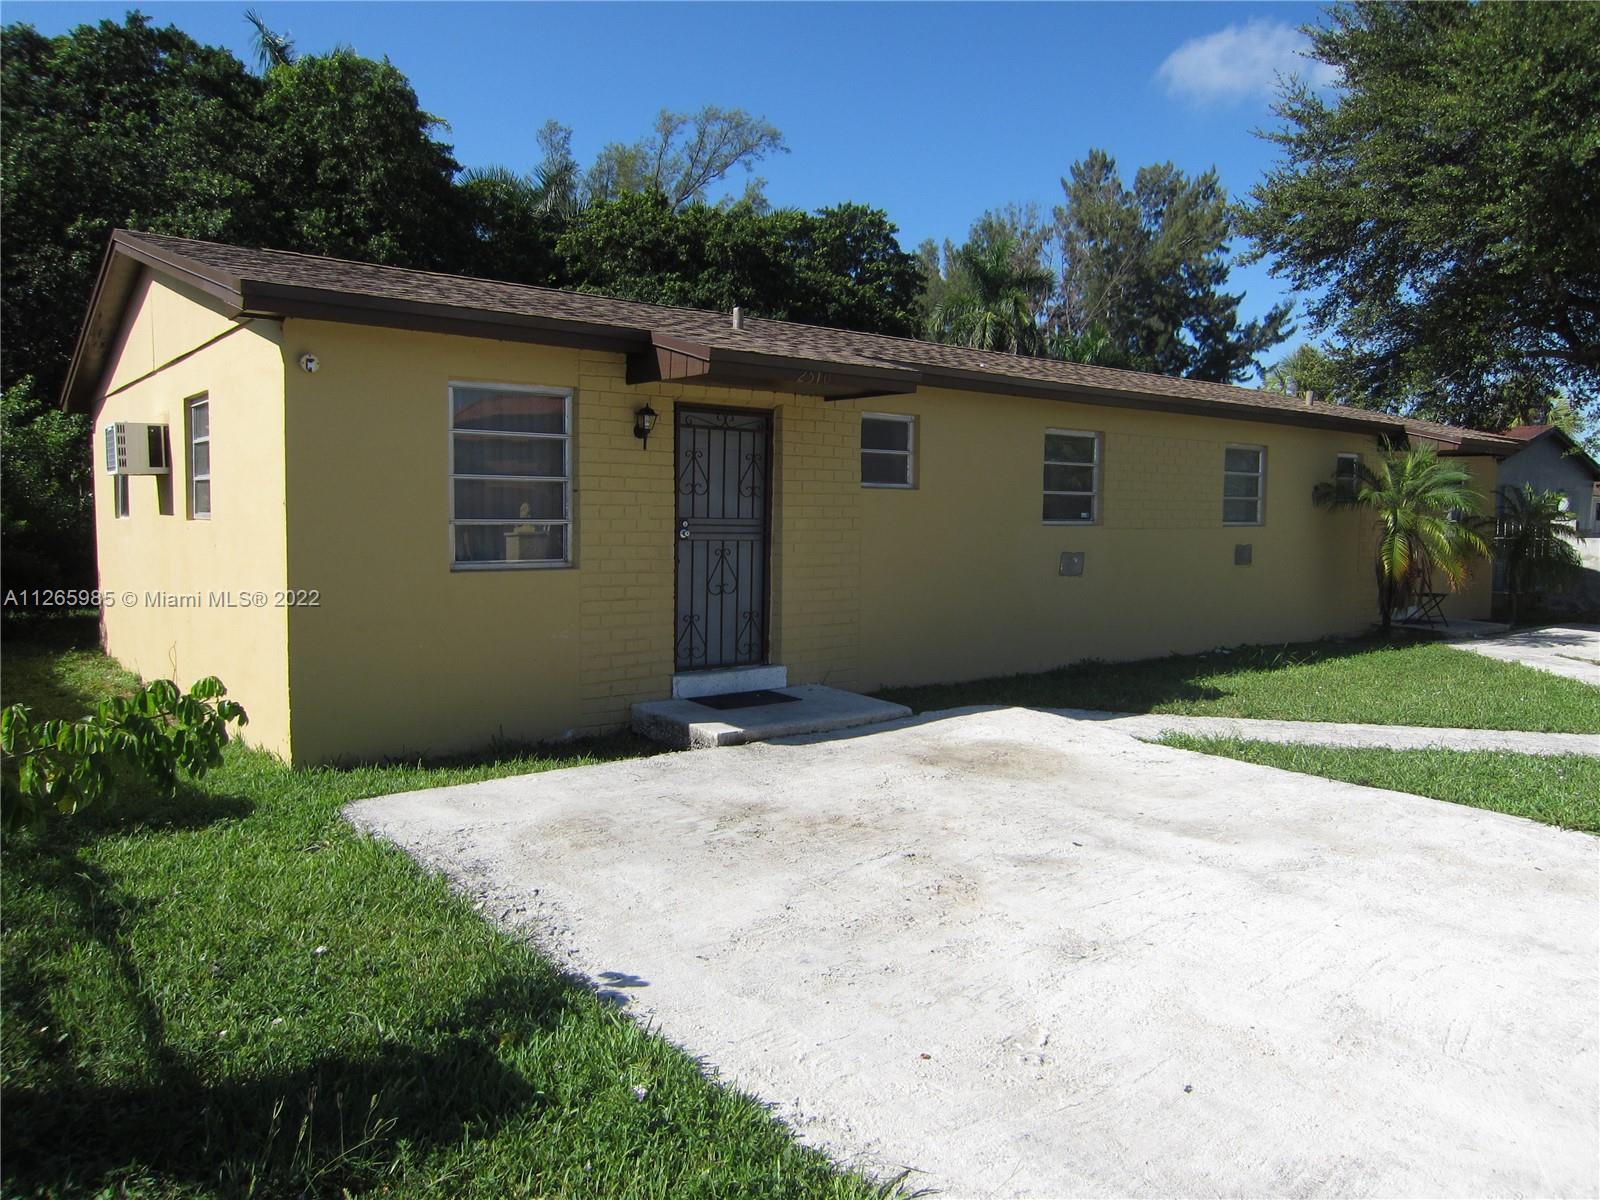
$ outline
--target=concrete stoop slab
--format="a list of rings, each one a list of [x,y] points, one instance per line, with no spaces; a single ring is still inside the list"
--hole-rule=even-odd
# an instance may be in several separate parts
[[[705,748],[734,745],[812,733],[819,733],[895,720],[912,715],[909,708],[823,685],[810,684],[773,689],[782,695],[793,697],[794,701],[718,710],[688,699],[643,702],[632,706],[632,728],[639,734],[677,748]]]

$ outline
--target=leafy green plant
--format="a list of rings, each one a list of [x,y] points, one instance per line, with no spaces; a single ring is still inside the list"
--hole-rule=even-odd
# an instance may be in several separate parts
[[[1442,574],[1453,590],[1463,585],[1471,558],[1488,554],[1488,543],[1474,527],[1474,519],[1482,510],[1482,497],[1470,487],[1471,476],[1465,469],[1440,459],[1431,446],[1386,450],[1373,466],[1358,461],[1354,478],[1318,484],[1313,493],[1316,504],[1333,509],[1362,508],[1375,518],[1377,537],[1376,561],[1381,625],[1386,636],[1390,632],[1394,612],[1430,584],[1435,573]]]
[[[1600,394],[1600,227],[1594,219],[1594,183],[1600,158],[1600,5],[1362,3],[1330,5],[1308,32],[1308,58],[1340,81],[1332,90],[1295,80],[1283,88],[1276,110],[1280,125],[1263,133],[1280,154],[1240,213],[1241,229],[1254,243],[1245,261],[1261,259],[1300,296],[1313,333],[1332,335],[1351,394],[1403,409],[1415,401],[1424,416],[1481,428],[1498,429],[1499,391],[1511,383],[1569,395],[1578,407],[1592,409]]]
[[[1039,322],[1039,312],[1054,283],[1051,274],[1006,232],[984,242],[970,241],[952,253],[953,286],[928,316],[926,334],[934,340],[978,349],[1035,355],[1045,350],[1045,334]]]
[[[93,577],[92,512],[89,500],[89,419],[82,414],[63,412],[53,405],[31,376],[24,376],[0,394],[0,445],[4,446],[5,464],[0,476],[0,556],[4,560],[8,587],[17,590],[86,586]]]
[[[229,738],[228,725],[247,725],[247,714],[237,702],[226,699],[226,689],[219,679],[207,676],[183,694],[171,680],[155,680],[130,696],[102,699],[93,714],[81,720],[35,720],[28,706],[14,703],[0,711],[0,748],[5,756],[0,765],[0,823],[9,831],[24,823],[39,823],[50,808],[68,814],[116,795],[122,767],[167,793],[177,789],[181,771],[196,780],[222,763],[222,751]]]
[[[1571,514],[1562,509],[1564,497],[1558,492],[1537,491],[1525,483],[1520,488],[1508,487],[1500,490],[1500,509],[1495,538],[1495,551],[1505,565],[1507,590],[1510,598],[1509,620],[1515,625],[1522,595],[1565,587],[1582,568],[1582,558],[1572,543],[1578,537]]]

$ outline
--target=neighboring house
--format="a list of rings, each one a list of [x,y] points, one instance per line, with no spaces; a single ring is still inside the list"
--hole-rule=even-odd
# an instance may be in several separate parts
[[[684,692],[812,681],[859,689],[1037,670],[1085,658],[1124,659],[1361,631],[1376,617],[1368,522],[1313,506],[1312,487],[1387,438],[1430,439],[1468,464],[1486,492],[1512,441],[1258,391],[969,349],[299,255],[117,232],[106,255],[64,398],[94,416],[96,519],[107,651],[144,676],[220,676],[251,713],[250,739],[299,762],[441,751],[618,727],[634,703]],[[1480,618],[1489,608],[1486,570],[1446,611]]]
[[[1567,500],[1567,507],[1574,517],[1579,536],[1589,538],[1600,536],[1600,464],[1574,439],[1558,426],[1542,424],[1519,425],[1504,431],[1503,436],[1521,443],[1520,448],[1501,462],[1498,476],[1500,488],[1531,486],[1537,491],[1561,493]]]
[[[1580,540],[1577,546],[1584,568],[1564,594],[1541,596],[1541,602],[1548,612],[1574,611],[1587,614],[1600,610],[1600,463],[1561,427],[1546,424],[1528,424],[1505,430],[1503,436],[1521,444],[1518,450],[1501,461],[1498,478],[1501,489],[1528,485],[1539,491],[1563,494]],[[1505,585],[1505,564],[1496,560],[1493,576],[1495,593],[1503,592]]]

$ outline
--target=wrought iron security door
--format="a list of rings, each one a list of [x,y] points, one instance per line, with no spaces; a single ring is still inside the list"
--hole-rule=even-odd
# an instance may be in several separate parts
[[[767,655],[771,430],[769,413],[677,407],[676,422],[676,510],[677,520],[675,662],[679,672],[764,663]]]

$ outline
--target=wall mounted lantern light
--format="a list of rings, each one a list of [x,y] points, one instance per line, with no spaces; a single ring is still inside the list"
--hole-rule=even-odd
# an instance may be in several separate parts
[[[635,422],[633,430],[635,437],[641,440],[643,447],[647,449],[648,438],[655,426],[657,419],[656,413],[647,402],[643,407],[635,411]]]

